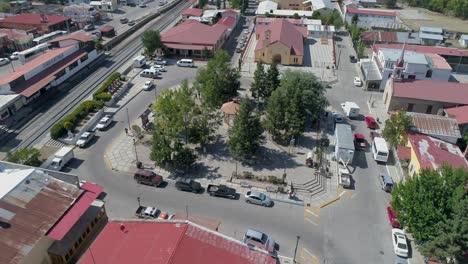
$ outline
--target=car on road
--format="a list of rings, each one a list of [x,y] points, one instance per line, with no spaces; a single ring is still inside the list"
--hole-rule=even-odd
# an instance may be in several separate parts
[[[94,133],[90,131],[87,132],[85,132],[81,135],[76,143],[76,147],[77,146],[81,148],[87,147],[86,146],[94,137]]]
[[[128,18],[120,18],[120,22],[123,24],[129,23],[127,22],[129,21]]]
[[[178,180],[175,184],[176,188],[180,191],[187,191],[195,193],[200,193],[202,190],[201,184],[199,182],[189,179],[181,179],[183,180]]]
[[[150,81],[146,81],[143,86],[143,90],[147,91],[151,89],[154,85],[153,81],[149,80]]]
[[[339,114],[341,113],[333,112],[332,115],[334,119],[334,122],[337,123],[344,123],[344,119],[343,115]]]
[[[19,52],[13,52],[10,56],[10,60],[17,60],[18,58],[18,56]]]
[[[167,65],[167,61],[160,57],[156,57],[154,60],[155,64],[158,65],[163,65],[163,66]]]
[[[367,150],[367,142],[364,135],[363,135],[359,133],[355,133],[354,136],[354,144],[356,149],[359,150]]]
[[[85,32],[86,31],[91,31],[95,29],[95,26],[92,24],[88,24],[83,28]]]
[[[397,256],[404,257],[408,257],[408,246],[406,238],[406,236],[403,230],[395,228],[393,228],[392,231],[392,239],[394,252]]]
[[[3,65],[5,65],[9,63],[11,61],[7,58],[0,58],[0,66]]]
[[[377,129],[378,127],[378,125],[375,119],[371,116],[366,116],[365,118],[366,126],[370,129]]]
[[[272,206],[273,202],[269,197],[262,193],[255,191],[248,191],[245,195],[245,199],[246,203],[247,203],[255,204],[263,206],[268,207]]]
[[[401,225],[400,224],[397,218],[397,216],[395,212],[393,211],[391,206],[388,206],[386,209],[388,218],[389,218],[390,223],[393,228],[400,228]]]
[[[96,129],[100,130],[104,130],[105,129],[112,123],[113,119],[114,118],[110,115],[105,115],[98,123],[96,126]]]
[[[159,65],[157,64],[151,67],[159,71],[160,72],[165,72],[167,71],[165,67],[163,65]]]
[[[135,21],[133,20],[129,20],[127,24],[130,26],[131,26],[135,25]]]
[[[237,195],[236,190],[225,185],[219,185],[210,184],[207,188],[207,192],[212,196],[222,197],[226,198],[235,199]]]
[[[353,81],[355,86],[362,86],[362,84],[363,84],[361,79],[359,78],[361,77],[354,77],[354,81]]]
[[[256,230],[251,229],[247,229],[246,233],[244,234],[243,241],[245,244],[249,245],[249,244],[265,250],[269,252],[273,252],[275,251],[276,243],[274,240],[264,233]]]
[[[148,185],[156,187],[160,186],[163,182],[163,177],[150,170],[140,169],[138,169],[134,174],[134,180],[138,182],[136,183]]]
[[[147,7],[145,3],[140,3],[139,6],[140,8],[144,8]]]
[[[356,57],[353,55],[349,55],[350,62],[352,63],[356,62]]]

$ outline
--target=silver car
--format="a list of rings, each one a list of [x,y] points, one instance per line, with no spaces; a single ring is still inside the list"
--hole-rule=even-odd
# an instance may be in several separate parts
[[[248,245],[252,245],[265,250],[271,253],[275,251],[275,247],[276,245],[275,241],[265,234],[259,231],[248,229],[246,233],[244,235],[243,242]]]
[[[254,191],[248,191],[245,195],[245,199],[246,203],[250,203],[259,205],[263,206],[268,207],[272,206],[273,202],[272,201],[269,197],[262,193]]]

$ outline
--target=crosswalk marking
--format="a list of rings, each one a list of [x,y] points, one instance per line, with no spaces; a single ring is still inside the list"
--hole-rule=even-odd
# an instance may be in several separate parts
[[[314,215],[315,217],[319,217],[319,215],[315,214],[315,213],[308,209],[305,210],[310,214]]]
[[[305,218],[305,220],[312,224],[316,226],[318,226],[318,223],[315,222],[308,218]]]
[[[319,257],[318,257],[305,247],[302,247],[300,253],[300,259],[299,263],[304,264],[319,264],[320,262]]]

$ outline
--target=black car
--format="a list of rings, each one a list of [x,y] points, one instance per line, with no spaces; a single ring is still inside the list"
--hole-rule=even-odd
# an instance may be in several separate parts
[[[351,63],[352,63],[356,62],[356,57],[352,55],[350,55],[349,58]]]
[[[178,180],[175,185],[178,190],[183,191],[187,191],[191,192],[198,193],[202,191],[202,188],[200,183],[190,179],[185,179],[181,180]]]

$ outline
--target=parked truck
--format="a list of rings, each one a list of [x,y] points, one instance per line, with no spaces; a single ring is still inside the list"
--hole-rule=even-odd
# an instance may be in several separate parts
[[[354,137],[352,131],[351,126],[347,124],[336,124],[335,132],[334,136],[335,138],[335,160],[346,163],[352,163],[354,155],[355,150],[354,141]]]
[[[360,109],[358,105],[354,102],[346,102],[341,104],[342,109],[347,117],[352,118],[358,118],[360,114],[359,113]]]
[[[351,187],[351,174],[347,168],[340,168],[338,171],[338,184],[344,187],[344,188],[348,188]]]
[[[137,210],[136,211],[135,216],[142,219],[155,219],[157,218],[160,211],[157,208],[153,207],[139,206]]]
[[[207,191],[210,195],[211,196],[215,196],[233,199],[237,198],[236,197],[236,190],[225,185],[215,185],[211,184],[207,186]]]
[[[69,147],[63,147],[57,151],[50,160],[48,160],[46,167],[48,169],[58,171],[62,170],[65,165],[72,159],[74,158],[73,148]]]

